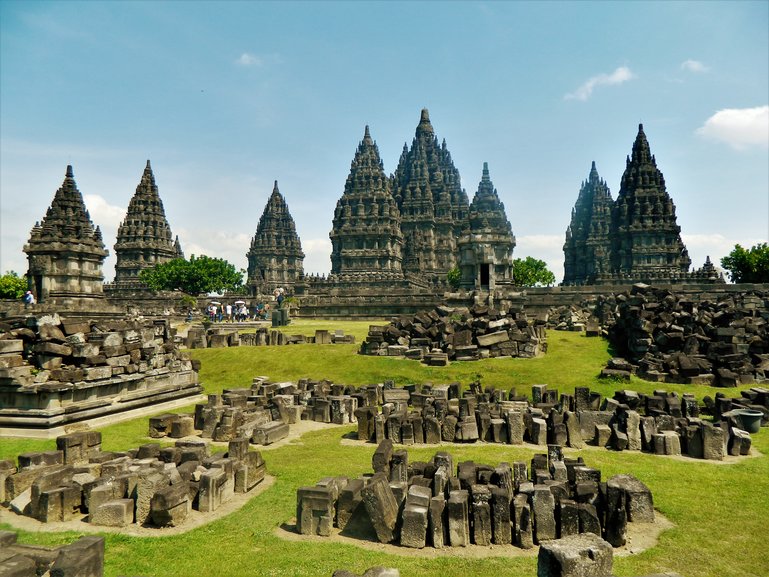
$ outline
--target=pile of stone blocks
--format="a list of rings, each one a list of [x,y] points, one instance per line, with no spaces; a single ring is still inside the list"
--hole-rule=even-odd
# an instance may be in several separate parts
[[[297,531],[301,534],[329,536],[333,525],[342,530],[353,521],[367,523],[381,543],[395,543],[409,548],[514,545],[525,549],[550,540],[587,532],[605,538],[614,548],[626,544],[628,522],[653,523],[655,518],[651,491],[631,474],[615,475],[603,483],[600,471],[586,466],[582,459],[564,458],[561,446],[549,445],[547,454],[536,454],[530,462],[501,463],[493,466],[467,461],[454,465],[450,453],[439,452],[428,462],[410,462],[407,450],[395,450],[392,441],[384,440],[377,448],[372,458],[373,473],[354,480],[344,477],[328,477],[309,487],[301,487],[297,492]]]
[[[760,383],[769,380],[769,293],[755,291],[723,296],[720,300],[695,302],[672,292],[637,283],[629,292],[612,296],[614,322],[608,332],[610,341],[629,365],[629,369],[643,379],[658,382],[697,384],[731,387],[743,384]]]
[[[473,383],[462,393],[459,384],[393,387],[392,382],[360,388],[357,396],[361,403],[355,414],[358,425],[358,439],[378,443],[386,439],[402,445],[435,444],[445,442],[488,442],[518,445],[526,442],[538,445],[553,444],[581,448],[587,443],[619,450],[636,450],[659,454],[682,455],[711,460],[722,460],[726,454],[737,456],[750,453],[751,438],[740,420],[739,409],[762,410],[765,424],[769,424],[769,390],[757,387],[745,392],[740,400],[719,396],[701,408],[692,394],[679,395],[660,390],[648,395],[629,390],[616,391],[613,399],[606,399],[584,387],[576,387],[572,395],[561,394],[545,385],[532,385],[531,397],[521,396],[513,389],[482,388],[479,383]],[[705,420],[700,415],[701,410],[713,414],[713,421]]]
[[[96,536],[82,537],[68,545],[53,547],[32,546],[18,543],[16,532],[0,531],[0,575],[11,577],[27,577],[39,575],[90,577],[102,577],[104,562],[104,538]]]
[[[371,325],[366,340],[361,344],[360,355],[399,356],[423,361],[430,365],[441,366],[449,361],[475,360],[492,357],[508,357],[531,358],[543,354],[547,348],[545,319],[528,320],[524,312],[512,310],[505,312],[477,304],[470,308],[457,308],[438,306],[431,310],[395,319],[387,326]]]
[[[268,445],[284,438],[289,434],[290,426],[301,420],[338,424],[354,423],[359,402],[368,400],[355,388],[322,380],[301,379],[297,383],[287,382],[272,382],[265,377],[255,377],[250,388],[234,389],[225,389],[221,395],[209,395],[207,403],[196,405],[194,415],[168,414],[151,417],[149,425],[149,435],[153,438],[171,437],[180,438],[198,434],[203,438],[210,438],[218,442],[226,442],[233,438],[244,437],[259,445]]]
[[[52,428],[75,422],[199,394],[202,389],[198,383],[199,363],[186,358],[173,343],[173,332],[167,320],[141,321],[69,321],[53,314],[0,323],[0,427]]]
[[[259,452],[249,450],[249,441],[246,437],[230,440],[227,453],[211,455],[206,443],[198,441],[177,441],[175,446],[162,447],[158,444],[148,444],[126,452],[101,452],[101,434],[91,430],[57,437],[57,451],[18,455],[18,467],[9,461],[0,461],[0,503],[18,514],[30,516],[42,522],[80,520],[87,516],[88,522],[97,525],[122,527],[133,524],[162,527],[182,525],[192,509],[204,512],[214,511],[236,493],[248,493],[265,478],[265,464]]]
[[[297,344],[355,344],[355,337],[351,335],[345,335],[343,330],[336,330],[332,332],[325,330],[316,330],[314,335],[310,336],[300,335],[290,335],[283,332],[262,327],[257,328],[254,333],[240,333],[236,327],[217,326],[212,328],[194,327],[190,328],[184,341],[185,346],[189,349],[206,348],[223,348],[237,346],[277,346]]]

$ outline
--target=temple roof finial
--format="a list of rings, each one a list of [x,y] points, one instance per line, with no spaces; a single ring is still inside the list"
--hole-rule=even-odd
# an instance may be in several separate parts
[[[74,178],[73,177],[73,169],[71,165],[67,165],[66,173],[66,177]]]
[[[151,164],[149,158],[146,163],[146,169],[151,170]]]

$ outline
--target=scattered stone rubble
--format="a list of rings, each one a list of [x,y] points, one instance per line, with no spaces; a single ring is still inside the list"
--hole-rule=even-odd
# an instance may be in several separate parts
[[[718,396],[715,401],[706,398],[702,412],[712,414],[714,422],[700,418],[701,408],[692,394],[679,395],[662,391],[647,395],[628,390],[616,391],[613,399],[606,399],[584,387],[576,387],[573,395],[560,394],[544,385],[533,385],[531,400],[512,391],[483,387],[473,382],[461,396],[458,382],[450,385],[392,388],[391,382],[384,385],[372,385],[359,389],[360,407],[355,411],[359,440],[380,443],[386,439],[402,445],[481,441],[519,445],[525,442],[537,445],[554,444],[581,449],[587,443],[619,450],[645,451],[657,454],[680,455],[721,461],[726,454],[737,456],[750,454],[751,438],[744,421],[743,410],[758,412],[765,425],[769,424],[769,390],[756,387],[743,393],[742,398],[734,399]]]
[[[48,428],[198,394],[202,389],[198,383],[198,363],[185,357],[173,343],[173,331],[167,320],[144,321],[85,321],[61,319],[57,314],[0,321],[0,426]]]
[[[268,445],[285,438],[289,434],[290,426],[301,420],[308,420],[325,423],[344,424],[354,423],[359,402],[366,400],[362,393],[351,386],[336,384],[324,380],[318,381],[302,379],[297,382],[271,382],[265,377],[255,377],[250,388],[234,389],[225,389],[221,395],[209,395],[207,403],[196,405],[194,415],[174,414],[165,414],[150,418],[149,435],[154,438],[170,437],[181,438],[197,434],[218,442],[225,442],[241,437],[249,439],[253,444]]]
[[[711,385],[728,387],[769,381],[769,294],[755,291],[725,296],[717,302],[709,301],[694,302],[669,291],[637,283],[630,291],[610,297],[604,305],[614,310],[614,321],[608,332],[610,340],[618,352],[628,363],[623,372],[603,371],[608,376],[628,376],[631,372],[646,380],[658,382]]]
[[[19,454],[17,467],[10,461],[0,461],[0,503],[18,514],[32,517],[42,522],[66,521],[84,519],[94,525],[124,527],[132,524],[161,527],[182,525],[192,509],[205,513],[213,512],[237,493],[248,493],[265,478],[265,465],[260,453],[249,449],[248,438],[238,438],[230,440],[227,453],[211,455],[207,444],[201,441],[177,441],[174,446],[163,447],[155,442],[124,452],[105,452],[101,450],[101,434],[95,430],[62,435],[56,439],[57,451]]]
[[[235,346],[268,346],[313,343],[318,344],[355,344],[355,335],[345,335],[343,330],[336,330],[332,332],[325,330],[316,330],[314,336],[296,335],[288,335],[283,332],[260,327],[253,333],[239,333],[236,327],[220,327],[206,329],[202,327],[191,327],[184,342],[185,346],[189,349],[206,348],[223,348]]]
[[[530,358],[546,353],[547,345],[544,319],[530,320],[523,311],[501,311],[478,304],[469,309],[438,306],[427,312],[421,312],[409,317],[401,317],[384,326],[371,325],[367,338],[361,345],[360,355],[401,356],[422,361],[431,366],[444,366],[451,360],[461,361],[504,356]]]
[[[88,577],[102,577],[104,561],[104,537],[84,536],[68,545],[56,547],[44,547],[37,545],[25,545],[18,543],[16,532],[0,531],[0,575],[10,577],[25,577],[39,575]]]
[[[360,478],[328,477],[311,486],[297,489],[296,531],[304,535],[330,535],[334,526],[342,530],[354,523],[368,523],[381,543],[396,543],[409,548],[510,545],[527,549],[546,541],[581,533],[593,533],[604,538],[615,548],[626,544],[628,522],[654,523],[654,510],[651,492],[641,481],[628,474],[615,475],[603,483],[600,470],[587,467],[582,459],[565,458],[559,445],[549,445],[547,454],[534,454],[529,467],[526,462],[503,463],[493,466],[467,461],[458,463],[455,470],[452,455],[440,451],[428,462],[410,462],[407,450],[396,450],[389,439],[379,444],[372,458],[373,473]]]

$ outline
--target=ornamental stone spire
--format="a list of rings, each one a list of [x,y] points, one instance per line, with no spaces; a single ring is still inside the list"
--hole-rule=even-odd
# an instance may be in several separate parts
[[[566,240],[563,248],[565,259],[563,285],[594,284],[597,278],[610,272],[610,248],[609,237],[613,202],[610,191],[604,180],[600,178],[594,161],[587,180],[583,182],[575,205],[572,211],[571,220],[566,232]]]
[[[493,290],[497,285],[511,284],[513,280],[513,252],[516,242],[511,225],[506,215],[504,205],[500,200],[497,192],[490,178],[488,164],[484,161],[482,176],[478,189],[469,208],[468,225],[458,240],[459,262],[461,274],[461,286],[468,289]]]
[[[271,194],[261,216],[247,256],[248,262],[248,287],[252,294],[270,294],[277,288],[285,288],[291,293],[293,288],[304,276],[303,265],[304,255],[294,222],[284,198],[280,192],[276,180]]]
[[[336,204],[330,238],[332,242],[332,277],[346,281],[403,280],[401,266],[402,236],[400,228],[400,213],[390,190],[390,182],[385,174],[376,143],[371,138],[368,125],[366,126],[363,139],[357,148],[345,186],[343,195]]]
[[[178,242],[178,237],[174,240],[168,223],[149,159],[135,193],[129,203],[125,218],[118,229],[116,242],[114,246],[116,258],[115,273],[115,288],[138,282],[139,274],[142,270],[182,256],[181,247]]]
[[[99,227],[94,227],[74,178],[72,166],[67,166],[65,178],[62,185],[56,192],[54,198],[43,219],[32,228],[30,238],[23,250],[27,254],[29,266],[27,276],[38,301],[62,304],[103,297],[102,286],[103,280],[102,265],[108,253],[105,247]]]
[[[680,227],[677,223],[674,204],[667,192],[663,175],[657,167],[655,158],[651,153],[648,141],[643,129],[643,125],[639,123],[639,130],[632,148],[632,155],[627,159],[619,193],[613,208],[611,233],[612,251],[611,262],[614,273],[634,280],[675,282],[688,273],[691,261],[680,235]]]
[[[456,243],[468,214],[468,198],[461,186],[460,177],[444,141],[440,144],[434,132],[427,109],[423,109],[410,150],[405,146],[396,170],[392,177],[392,191],[401,214],[401,224],[404,240],[404,271],[436,283],[445,283],[446,273],[456,265]]]

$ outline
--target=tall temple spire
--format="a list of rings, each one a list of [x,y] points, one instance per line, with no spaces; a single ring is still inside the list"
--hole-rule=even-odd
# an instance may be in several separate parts
[[[32,228],[29,240],[24,248],[29,264],[28,277],[32,288],[40,302],[102,297],[102,265],[108,253],[104,245],[99,228],[93,225],[74,178],[72,166],[68,164],[62,186],[57,190],[43,220]]]
[[[456,243],[468,214],[468,198],[462,187],[459,174],[444,143],[440,145],[431,123],[428,110],[423,108],[410,149],[402,154],[395,172],[392,177],[392,191],[401,214],[404,240],[404,255],[403,268],[405,272],[436,283],[445,282],[446,273],[456,265]]]
[[[248,262],[248,277],[247,284],[252,294],[270,294],[277,288],[283,288],[290,291],[304,276],[303,263],[304,255],[294,221],[289,211],[288,206],[275,180],[272,192],[261,216],[247,256]]]
[[[343,194],[336,205],[330,238],[332,242],[332,275],[345,280],[374,281],[403,279],[401,264],[402,237],[400,227],[400,214],[390,191],[390,181],[385,174],[377,145],[371,138],[367,125],[364,134],[364,138],[358,145],[345,185]]]
[[[116,243],[114,247],[117,260],[115,267],[115,289],[126,288],[137,283],[140,271],[178,257],[182,250],[178,243],[178,236],[175,242],[168,223],[150,162],[148,159],[142,175],[134,195],[129,202],[125,218],[118,229]]]
[[[609,259],[610,255],[609,233],[611,224],[612,198],[608,187],[598,174],[595,161],[593,160],[587,181],[582,183],[577,201],[572,211],[571,221],[567,229],[564,250],[565,259],[563,284],[570,285],[593,284],[598,276],[609,273],[610,267]]]
[[[612,251],[611,263],[614,273],[637,280],[674,282],[689,271],[691,260],[681,238],[673,203],[667,191],[663,174],[657,167],[656,160],[652,154],[641,123],[632,149],[632,153],[621,180],[621,188],[613,208],[611,233]]]

